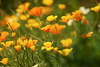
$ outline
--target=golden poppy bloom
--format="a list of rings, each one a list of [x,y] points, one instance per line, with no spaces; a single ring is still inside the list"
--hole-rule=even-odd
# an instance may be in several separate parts
[[[29,39],[27,46],[29,49],[32,45],[33,47],[35,43],[36,44],[38,40],[35,40]]]
[[[50,32],[51,32],[56,35],[60,33],[62,29],[66,27],[65,25],[60,25],[58,23],[51,25],[50,30]]]
[[[8,25],[8,29],[13,30],[15,30],[19,28],[20,27],[20,23],[16,22],[10,22]]]
[[[53,8],[51,7],[44,7],[44,8],[42,12],[43,14],[47,14],[47,15],[51,13],[49,12],[51,12]]]
[[[5,65],[9,64],[8,63],[8,58],[3,58],[0,62],[1,63]]]
[[[51,25],[48,25],[40,29],[42,30],[43,30],[43,31],[48,33],[50,29]]]
[[[61,19],[62,19],[61,22],[68,23],[68,22],[71,18],[71,15],[66,15],[68,16],[62,16]]]
[[[42,0],[42,2],[44,5],[51,6],[53,4],[53,0]]]
[[[18,52],[21,50],[21,45],[16,45],[15,48]]]
[[[34,27],[34,28],[38,28],[42,25],[41,21],[40,23],[35,19],[28,19],[27,23],[28,22],[29,23],[25,24],[25,27],[29,28]]]
[[[86,38],[92,36],[93,32],[89,32],[88,34],[84,34],[79,37]]]
[[[65,49],[57,51],[64,56],[68,56],[71,51],[74,49],[72,48],[68,49]]]
[[[15,37],[16,35],[16,33],[14,31],[12,34],[12,37]]]
[[[90,9],[94,11],[97,13],[100,9],[100,6],[96,6]]]
[[[47,21],[53,21],[59,16],[55,16],[51,15],[47,17]]]
[[[78,22],[82,19],[83,15],[82,11],[80,10],[78,10],[74,12],[73,11],[72,15],[73,13],[72,18]]]
[[[57,54],[58,51],[58,47],[55,47],[54,50]]]
[[[66,40],[61,40],[62,45],[65,47],[69,47],[72,43],[72,39],[64,39]]]
[[[16,10],[17,12],[22,14],[24,11],[28,11],[30,4],[29,2],[25,2],[24,4],[19,5],[17,9]]]
[[[66,5],[64,4],[58,4],[58,8],[62,10],[66,8]]]
[[[0,52],[4,49],[0,48]]]
[[[7,31],[3,31],[5,32],[1,32],[0,41],[4,41],[9,34]]]
[[[42,14],[43,7],[35,7],[31,9],[29,13],[32,15],[39,16]]]
[[[32,46],[29,48],[33,51],[37,50],[36,49],[35,45],[33,46]]]
[[[41,50],[46,49],[48,51],[52,50],[54,48],[52,47],[53,41],[52,43],[50,42],[46,42],[45,41],[44,46],[41,47]]]
[[[2,44],[7,48],[9,48],[11,44],[15,43],[12,41],[7,41],[6,43],[2,42],[0,43]]]
[[[27,14],[26,15],[22,15],[21,14],[20,19],[26,21],[30,16],[31,15]]]

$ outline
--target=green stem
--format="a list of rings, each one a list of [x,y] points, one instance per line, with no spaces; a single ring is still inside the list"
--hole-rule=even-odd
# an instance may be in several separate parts
[[[92,31],[94,29],[97,24],[98,20],[98,12],[97,14],[97,18],[94,25],[91,29]]]

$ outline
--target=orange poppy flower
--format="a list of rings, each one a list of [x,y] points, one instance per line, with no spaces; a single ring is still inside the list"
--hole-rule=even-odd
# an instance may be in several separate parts
[[[58,23],[51,25],[50,30],[50,32],[51,32],[56,35],[60,33],[62,29],[66,27],[65,25],[60,25]]]
[[[50,29],[51,25],[48,25],[40,29],[42,30],[43,30],[43,31],[48,33]]]
[[[62,16],[61,19],[62,19],[61,22],[68,23],[68,22],[71,18],[71,15],[66,15],[68,16]]]
[[[35,7],[31,9],[30,12],[31,15],[40,16],[42,13],[43,7]]]
[[[38,40],[35,40],[29,39],[29,41],[27,45],[27,46],[29,49],[32,45],[33,47],[35,43],[36,44]]]
[[[0,41],[4,41],[9,34],[7,31],[3,31],[5,32],[1,32]]]
[[[93,32],[89,32],[88,34],[84,34],[79,37],[86,38],[92,36]]]
[[[73,14],[72,17],[73,19],[77,21],[77,22],[81,20],[83,16],[83,14],[81,10],[78,10],[72,13]]]
[[[16,45],[15,48],[18,52],[21,50],[21,45]]]

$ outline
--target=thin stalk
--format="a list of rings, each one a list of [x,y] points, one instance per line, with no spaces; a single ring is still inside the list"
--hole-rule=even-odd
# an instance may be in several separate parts
[[[97,14],[97,18],[94,25],[91,29],[92,31],[94,29],[97,24],[98,20],[98,12]]]

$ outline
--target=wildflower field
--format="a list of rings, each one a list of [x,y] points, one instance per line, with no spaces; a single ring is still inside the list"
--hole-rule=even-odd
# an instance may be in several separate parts
[[[0,67],[100,67],[100,0],[0,0]]]

